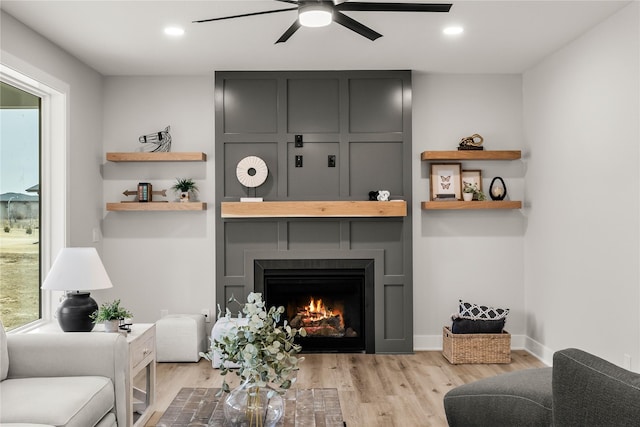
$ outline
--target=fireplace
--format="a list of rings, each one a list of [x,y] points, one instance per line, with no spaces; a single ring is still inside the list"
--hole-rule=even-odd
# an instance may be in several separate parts
[[[279,259],[277,260],[254,260],[254,290],[262,293],[267,306],[282,306],[286,309],[283,318],[295,328],[304,327],[308,336],[296,339],[301,344],[303,352],[362,352],[373,353],[375,348],[374,321],[374,261],[370,259]]]

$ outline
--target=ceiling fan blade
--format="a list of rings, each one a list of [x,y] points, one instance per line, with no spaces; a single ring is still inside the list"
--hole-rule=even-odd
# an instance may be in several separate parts
[[[269,14],[287,11],[294,10],[299,10],[296,6],[293,8],[279,9],[266,11],[256,12],[229,16],[200,20],[192,21],[192,23],[202,23],[216,21],[243,17],[259,15]]]
[[[298,19],[297,18],[294,22],[283,34],[275,43],[276,44],[286,42],[300,27],[301,26]]]
[[[336,10],[335,9],[333,17],[333,21],[373,41],[383,36],[370,28],[366,26]]]
[[[296,0],[276,0],[276,1],[292,4],[298,4],[300,3]]]
[[[388,3],[352,2],[345,2],[335,6],[336,9],[342,11],[372,11],[395,12],[449,12],[452,4],[443,3],[439,4],[431,4],[425,3],[421,4],[415,3]]]

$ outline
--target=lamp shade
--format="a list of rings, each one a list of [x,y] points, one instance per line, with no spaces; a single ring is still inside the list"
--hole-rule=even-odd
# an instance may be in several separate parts
[[[113,287],[111,282],[96,249],[92,247],[77,247],[75,248],[63,248],[56,259],[49,273],[43,282],[42,289],[53,290],[88,290],[105,289]]]

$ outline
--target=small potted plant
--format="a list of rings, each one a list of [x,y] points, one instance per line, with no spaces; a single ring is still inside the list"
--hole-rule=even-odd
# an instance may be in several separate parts
[[[463,181],[463,201],[470,201],[474,200],[482,201],[486,200],[486,196],[483,192],[479,190],[477,184]]]
[[[133,317],[132,313],[123,307],[120,306],[120,299],[104,303],[90,316],[94,323],[104,323],[105,328],[105,332],[118,332],[120,320]]]
[[[193,179],[189,178],[176,178],[176,182],[172,188],[175,191],[180,193],[179,196],[181,202],[189,202],[191,192],[194,196],[198,192],[198,188]]]

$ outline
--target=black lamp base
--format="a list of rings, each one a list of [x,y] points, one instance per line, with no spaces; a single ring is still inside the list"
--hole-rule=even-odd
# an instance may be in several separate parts
[[[90,297],[90,292],[68,292],[66,298],[61,304],[58,309],[57,314],[58,319],[61,329],[66,332],[91,332],[95,325],[90,315],[98,309],[96,301]]]

